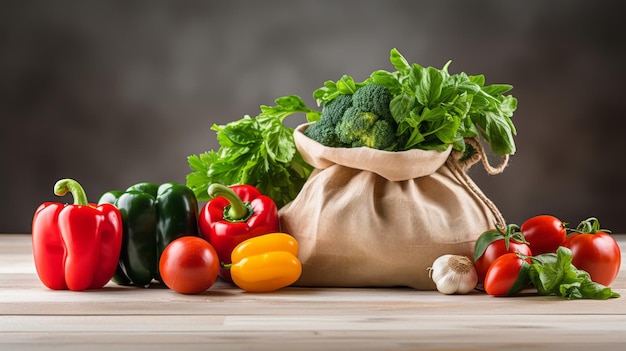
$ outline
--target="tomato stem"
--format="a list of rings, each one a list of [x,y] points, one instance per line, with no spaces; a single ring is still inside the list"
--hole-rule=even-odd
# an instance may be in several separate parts
[[[611,233],[611,231],[606,229],[601,229],[598,219],[594,217],[590,217],[579,224],[573,232],[577,233],[586,234],[594,234],[600,232]]]
[[[519,226],[515,224],[508,224],[504,228],[500,225],[496,223],[496,228],[502,235],[505,241],[505,247],[508,252],[511,239],[519,243],[530,244],[525,238],[520,230]]]

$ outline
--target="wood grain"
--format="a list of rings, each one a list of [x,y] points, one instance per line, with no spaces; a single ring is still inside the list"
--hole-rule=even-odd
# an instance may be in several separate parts
[[[612,288],[625,297],[604,301],[582,300],[570,301],[552,297],[537,296],[531,291],[515,298],[494,298],[478,292],[466,295],[446,295],[403,288],[390,289],[288,288],[270,294],[250,294],[220,281],[205,293],[198,295],[182,295],[158,285],[146,289],[120,286],[110,283],[102,289],[82,292],[54,291],[45,288],[37,278],[32,259],[30,235],[0,235],[0,350],[80,350],[116,348],[138,350],[439,350],[622,350],[626,344],[626,277],[623,268]],[[626,244],[626,237],[615,235],[622,247]]]

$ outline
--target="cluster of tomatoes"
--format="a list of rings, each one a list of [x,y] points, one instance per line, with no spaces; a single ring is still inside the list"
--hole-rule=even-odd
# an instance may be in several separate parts
[[[526,220],[520,227],[514,224],[488,231],[482,234],[476,242],[474,259],[479,283],[488,294],[496,296],[506,296],[514,288],[525,262],[530,264],[532,256],[549,253],[555,253],[560,246],[566,247],[572,251],[572,263],[577,269],[585,271],[590,275],[592,281],[607,286],[612,284],[620,270],[621,260],[621,253],[618,244],[608,231],[600,228],[597,219],[590,218],[580,223],[576,229],[569,229],[566,224],[556,217],[549,215],[539,215]]]

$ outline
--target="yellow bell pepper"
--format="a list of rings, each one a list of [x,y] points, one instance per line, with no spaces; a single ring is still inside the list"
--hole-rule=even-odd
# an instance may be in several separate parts
[[[271,292],[293,284],[300,277],[302,270],[302,265],[297,257],[299,248],[296,240],[291,235],[284,233],[270,233],[247,239],[235,247],[231,254],[231,264],[223,266],[230,269],[232,280],[238,287],[249,292]]]

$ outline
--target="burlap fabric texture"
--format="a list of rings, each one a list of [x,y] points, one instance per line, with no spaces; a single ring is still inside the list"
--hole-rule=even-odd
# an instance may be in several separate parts
[[[316,168],[296,198],[280,210],[281,230],[294,236],[300,244],[299,257],[303,264],[303,272],[295,286],[354,287],[384,287],[405,286],[420,290],[431,290],[436,288],[429,276],[428,269],[436,258],[444,254],[457,254],[472,257],[475,240],[484,231],[504,221],[496,206],[486,197],[465,172],[481,158],[489,174],[501,172],[508,159],[497,169],[490,167],[480,143],[470,140],[479,151],[473,159],[460,161],[461,154],[450,149],[444,152],[419,150],[391,152],[367,148],[337,148],[327,147],[305,136],[303,132],[309,124],[304,124],[295,129],[295,144],[305,160]]]

